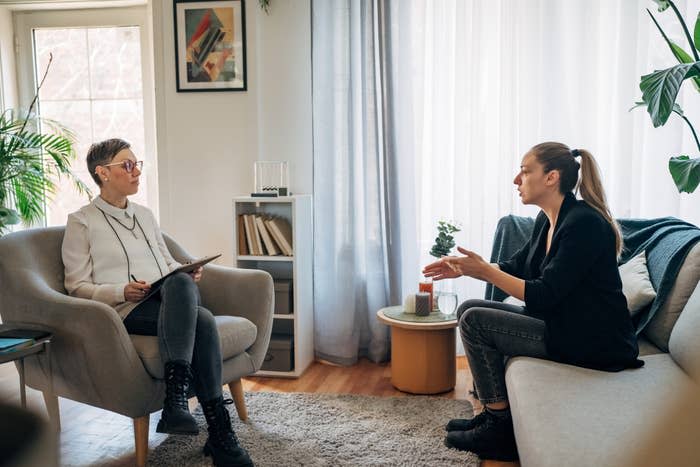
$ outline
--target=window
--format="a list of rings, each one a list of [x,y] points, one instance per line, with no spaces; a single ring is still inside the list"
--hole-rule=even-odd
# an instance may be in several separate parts
[[[144,79],[150,77],[149,66],[144,66],[144,49],[149,50],[142,40],[144,36],[138,12],[146,10],[136,8],[119,16],[122,24],[115,25],[114,19],[103,18],[105,11],[93,11],[88,22],[79,17],[73,22],[63,16],[65,12],[45,12],[18,14],[19,31],[27,43],[20,45],[21,54],[36,84],[42,79],[51,54],[53,58],[48,74],[40,92],[37,108],[41,116],[61,123],[75,133],[77,158],[73,164],[74,173],[91,187],[95,195],[99,192],[87,170],[84,158],[91,143],[117,137],[129,141],[137,158],[145,160],[144,173],[139,191],[132,199],[138,203],[157,207],[155,167],[152,132],[145,116],[153,114],[145,109],[153,103],[144,92]],[[46,205],[46,225],[65,225],[67,215],[87,203],[87,199],[76,192],[69,181],[61,180],[53,200]],[[35,90],[25,87],[22,100],[26,107],[33,97]]]

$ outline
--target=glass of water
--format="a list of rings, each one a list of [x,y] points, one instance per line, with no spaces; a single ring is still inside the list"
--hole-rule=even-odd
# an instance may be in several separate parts
[[[458,298],[456,293],[448,292],[441,292],[437,297],[438,304],[438,308],[441,313],[448,315],[454,313],[456,309],[457,305]]]

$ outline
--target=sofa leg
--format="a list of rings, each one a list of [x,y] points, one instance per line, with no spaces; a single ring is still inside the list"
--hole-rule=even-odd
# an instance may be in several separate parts
[[[135,445],[136,467],[145,467],[148,453],[148,440],[149,428],[150,414],[133,419],[135,441]]]
[[[60,418],[60,412],[58,398],[56,395],[48,391],[43,391],[43,396],[50,422],[56,433],[60,433],[61,429]]]
[[[245,421],[248,419],[247,410],[245,405],[244,394],[241,380],[239,379],[229,383],[228,386],[233,398],[236,409],[240,420]]]

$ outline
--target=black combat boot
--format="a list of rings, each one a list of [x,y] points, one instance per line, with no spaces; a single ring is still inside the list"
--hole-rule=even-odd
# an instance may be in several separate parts
[[[485,408],[481,413],[470,419],[451,419],[448,423],[445,428],[448,432],[451,431],[468,431],[474,428],[483,422],[484,422],[487,416]]]
[[[224,400],[221,395],[217,398],[207,401],[201,403],[208,426],[209,435],[203,450],[205,455],[212,456],[215,467],[251,467],[254,465],[247,452],[240,445],[231,425],[230,415],[225,406],[234,402],[230,399]]]
[[[161,433],[195,435],[199,433],[198,426],[194,417],[190,414],[188,404],[188,391],[193,379],[193,375],[191,367],[189,363],[183,360],[170,361],[165,364],[166,395],[160,421],[157,426],[157,432]]]
[[[512,420],[509,410],[506,409],[495,414],[488,410],[484,410],[480,423],[470,430],[466,431],[449,431],[445,439],[445,446],[461,450],[474,452],[482,459],[488,459],[504,461],[514,461],[518,459],[517,447],[515,441]]]

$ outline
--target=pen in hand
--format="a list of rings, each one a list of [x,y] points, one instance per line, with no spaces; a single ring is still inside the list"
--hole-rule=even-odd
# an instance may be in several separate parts
[[[134,282],[139,282],[132,273],[131,276],[131,277]]]

